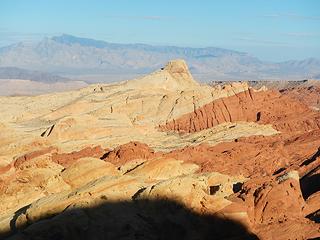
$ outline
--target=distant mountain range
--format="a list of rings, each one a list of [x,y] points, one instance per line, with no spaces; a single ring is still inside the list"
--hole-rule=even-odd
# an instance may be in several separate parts
[[[0,67],[0,79],[19,79],[35,81],[50,83],[60,82],[71,81],[70,79],[56,75],[48,73],[37,71],[23,69],[15,67]]]
[[[143,44],[119,44],[72,36],[64,34],[60,36],[50,38],[46,38],[39,42],[30,44],[23,42],[0,48],[0,67],[16,67],[36,71],[50,72],[56,75],[68,76],[72,75],[79,79],[84,75],[96,74],[113,76],[122,75],[135,75],[144,74],[159,68],[165,64],[168,60],[179,58],[185,59],[196,78],[203,81],[222,80],[296,79],[318,78],[320,75],[320,59],[311,58],[299,61],[295,60],[277,63],[263,61],[246,53],[219,48],[207,47],[209,48],[197,48],[166,46],[154,46]],[[106,78],[106,82],[112,80],[112,78]]]

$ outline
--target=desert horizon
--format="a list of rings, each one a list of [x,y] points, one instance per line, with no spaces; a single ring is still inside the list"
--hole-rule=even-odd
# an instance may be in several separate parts
[[[143,76],[159,68],[168,61],[180,58],[187,61],[191,72],[197,81],[209,84],[216,81],[300,81],[308,79],[320,79],[320,60],[314,57],[280,62],[265,61],[253,56],[248,53],[214,47],[197,48],[168,46],[159,46],[143,44],[121,44],[86,38],[82,38],[66,34],[62,34],[30,43],[21,42],[0,48],[0,95],[32,95],[51,92],[76,89],[93,83],[108,83],[128,80]],[[32,59],[25,60],[24,52],[30,52]],[[84,54],[91,59],[81,59]],[[48,51],[50,55],[43,57]]]

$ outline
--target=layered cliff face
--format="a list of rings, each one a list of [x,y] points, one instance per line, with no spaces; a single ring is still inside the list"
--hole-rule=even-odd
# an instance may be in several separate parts
[[[107,85],[95,85],[76,91],[29,97],[0,97],[1,108],[0,139],[0,234],[15,239],[152,239],[210,239],[312,239],[320,237],[319,219],[320,113],[308,105],[310,101],[302,96],[301,101],[293,95],[266,88],[254,89],[246,83],[232,83],[211,87],[198,84],[192,77],[185,62],[181,60],[174,60],[158,71],[138,79]]]
[[[256,92],[252,89],[249,90],[242,92],[230,97],[220,98],[178,118],[168,122],[164,125],[160,125],[160,129],[169,131],[172,130],[179,132],[186,132],[190,133],[199,131],[210,128],[225,122],[236,122],[240,121],[253,122],[264,124],[272,124],[277,130],[285,132],[300,131],[304,132],[310,130],[320,128],[320,120],[319,115],[316,111],[312,111],[308,106],[289,97],[281,95],[280,93],[274,90]]]

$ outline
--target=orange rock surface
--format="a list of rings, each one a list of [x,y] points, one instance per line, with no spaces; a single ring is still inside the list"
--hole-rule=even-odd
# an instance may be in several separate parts
[[[257,122],[263,124],[273,124],[276,129],[280,131],[308,131],[316,128],[320,128],[320,119],[319,114],[311,110],[305,105],[289,97],[281,95],[278,91],[273,90],[256,92],[250,89],[248,91],[242,92],[230,97],[223,98],[216,100],[197,109],[194,112],[186,114],[165,124],[160,126],[160,129],[168,131],[172,130],[184,133],[185,132],[191,133],[212,127],[225,122],[233,122],[242,121]]]

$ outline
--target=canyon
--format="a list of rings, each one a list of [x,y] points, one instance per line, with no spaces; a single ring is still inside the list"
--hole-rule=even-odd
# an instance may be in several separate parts
[[[320,239],[320,83],[316,81],[307,81],[297,84],[286,84],[280,89],[271,82],[264,84],[243,81],[218,83],[210,85],[197,82],[190,73],[186,61],[178,59],[170,61],[163,67],[153,73],[134,79],[110,84],[92,84],[77,90],[31,96],[0,97],[0,236],[4,239],[215,239]]]

